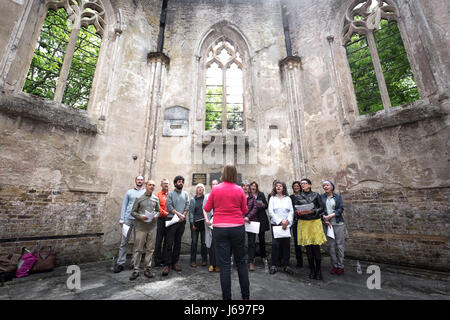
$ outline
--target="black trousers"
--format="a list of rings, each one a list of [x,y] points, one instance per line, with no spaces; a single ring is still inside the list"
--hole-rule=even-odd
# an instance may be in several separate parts
[[[179,222],[172,225],[166,228],[166,239],[164,252],[163,259],[164,266],[172,266],[178,263],[179,258],[181,249],[181,242],[183,234],[185,229],[186,221],[182,221],[184,222]]]
[[[157,222],[157,227],[155,243],[154,257],[155,265],[158,266],[163,263],[163,256],[165,248],[165,243],[166,243],[165,239],[166,231],[165,223],[166,219],[164,218],[158,218],[156,224]],[[163,244],[163,240],[164,242],[164,247]]]
[[[238,268],[238,274],[241,291],[242,299],[249,299],[250,294],[249,289],[250,285],[249,281],[248,268],[245,262],[245,228],[244,225],[236,227],[224,227],[226,228],[216,227],[213,230],[213,237],[216,243],[216,257],[218,265],[220,268],[220,280],[222,291],[222,296],[224,300],[231,300],[231,264],[230,253],[232,250],[234,257],[234,261]]]
[[[259,247],[260,257],[262,258],[266,258],[266,250],[265,235],[265,231],[258,233]]]
[[[296,256],[297,264],[301,264],[302,265],[303,263],[302,246],[298,245],[298,236],[297,232],[298,228],[298,224],[297,221],[294,221],[292,228],[293,235],[294,241],[295,254]]]
[[[277,266],[281,263],[282,266],[286,267],[289,265],[290,253],[290,238],[274,238],[273,235],[273,229],[272,231],[272,266]]]
[[[248,263],[254,263],[255,256],[256,250],[255,242],[256,238],[256,233],[254,233],[246,232],[248,241]]]
[[[202,262],[207,262],[207,249],[205,241],[205,229],[201,230],[197,229],[198,230],[193,230],[191,224],[191,263],[196,261],[197,250],[198,244],[198,238],[200,234],[201,244],[201,252]]]

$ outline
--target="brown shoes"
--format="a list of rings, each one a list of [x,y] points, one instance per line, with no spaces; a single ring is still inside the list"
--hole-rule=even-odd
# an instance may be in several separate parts
[[[150,269],[148,267],[146,270],[145,268],[144,275],[145,276],[148,278],[152,278],[153,276],[153,275]]]
[[[181,272],[182,270],[178,264],[174,264],[176,265],[173,265],[172,269],[178,272]]]
[[[204,267],[207,266],[207,262],[205,261],[203,261],[201,265],[202,266]]]
[[[191,265],[191,267],[195,268],[196,266],[197,268],[197,264],[194,262],[192,262]]]
[[[169,273],[169,268],[168,266],[164,266],[163,270],[162,271],[162,276],[167,276]]]
[[[139,275],[139,272],[134,271],[130,277],[129,280],[132,281],[136,279]]]

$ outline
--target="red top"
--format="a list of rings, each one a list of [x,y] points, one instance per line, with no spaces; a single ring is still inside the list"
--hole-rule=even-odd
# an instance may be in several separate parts
[[[205,211],[208,212],[214,209],[213,216],[213,226],[234,225],[244,225],[244,215],[248,213],[247,200],[242,188],[233,183],[227,182],[223,182],[213,188],[204,207]]]
[[[159,200],[160,212],[160,216],[163,217],[167,217],[168,213],[167,206],[166,208],[168,191],[164,192],[162,190],[156,194]]]

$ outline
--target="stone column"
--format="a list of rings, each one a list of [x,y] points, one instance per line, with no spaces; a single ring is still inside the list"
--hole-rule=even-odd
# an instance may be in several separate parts
[[[289,114],[289,118],[291,130],[292,152],[295,174],[295,180],[307,176],[306,167],[307,158],[304,132],[305,132],[303,115],[303,104],[301,100],[300,87],[300,80],[301,58],[297,56],[289,56],[279,62],[283,78],[283,84],[285,93],[287,97],[287,105]]]
[[[146,179],[151,177],[153,165],[156,160],[156,148],[159,136],[159,131],[162,126],[161,111],[161,98],[163,94],[166,76],[170,61],[169,57],[160,52],[150,52],[147,57],[150,70],[150,77],[148,93],[149,93],[147,105],[147,113],[145,127],[145,140],[143,154],[144,158],[140,165],[141,171]]]

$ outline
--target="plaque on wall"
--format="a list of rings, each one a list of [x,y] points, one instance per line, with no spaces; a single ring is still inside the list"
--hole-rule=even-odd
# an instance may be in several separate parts
[[[164,114],[163,132],[163,136],[169,137],[184,136],[188,136],[189,122],[189,109],[179,106],[174,106],[165,109]]]
[[[206,187],[207,183],[207,174],[205,173],[193,173],[192,178],[192,185],[198,185],[196,184],[201,183],[205,185]]]

